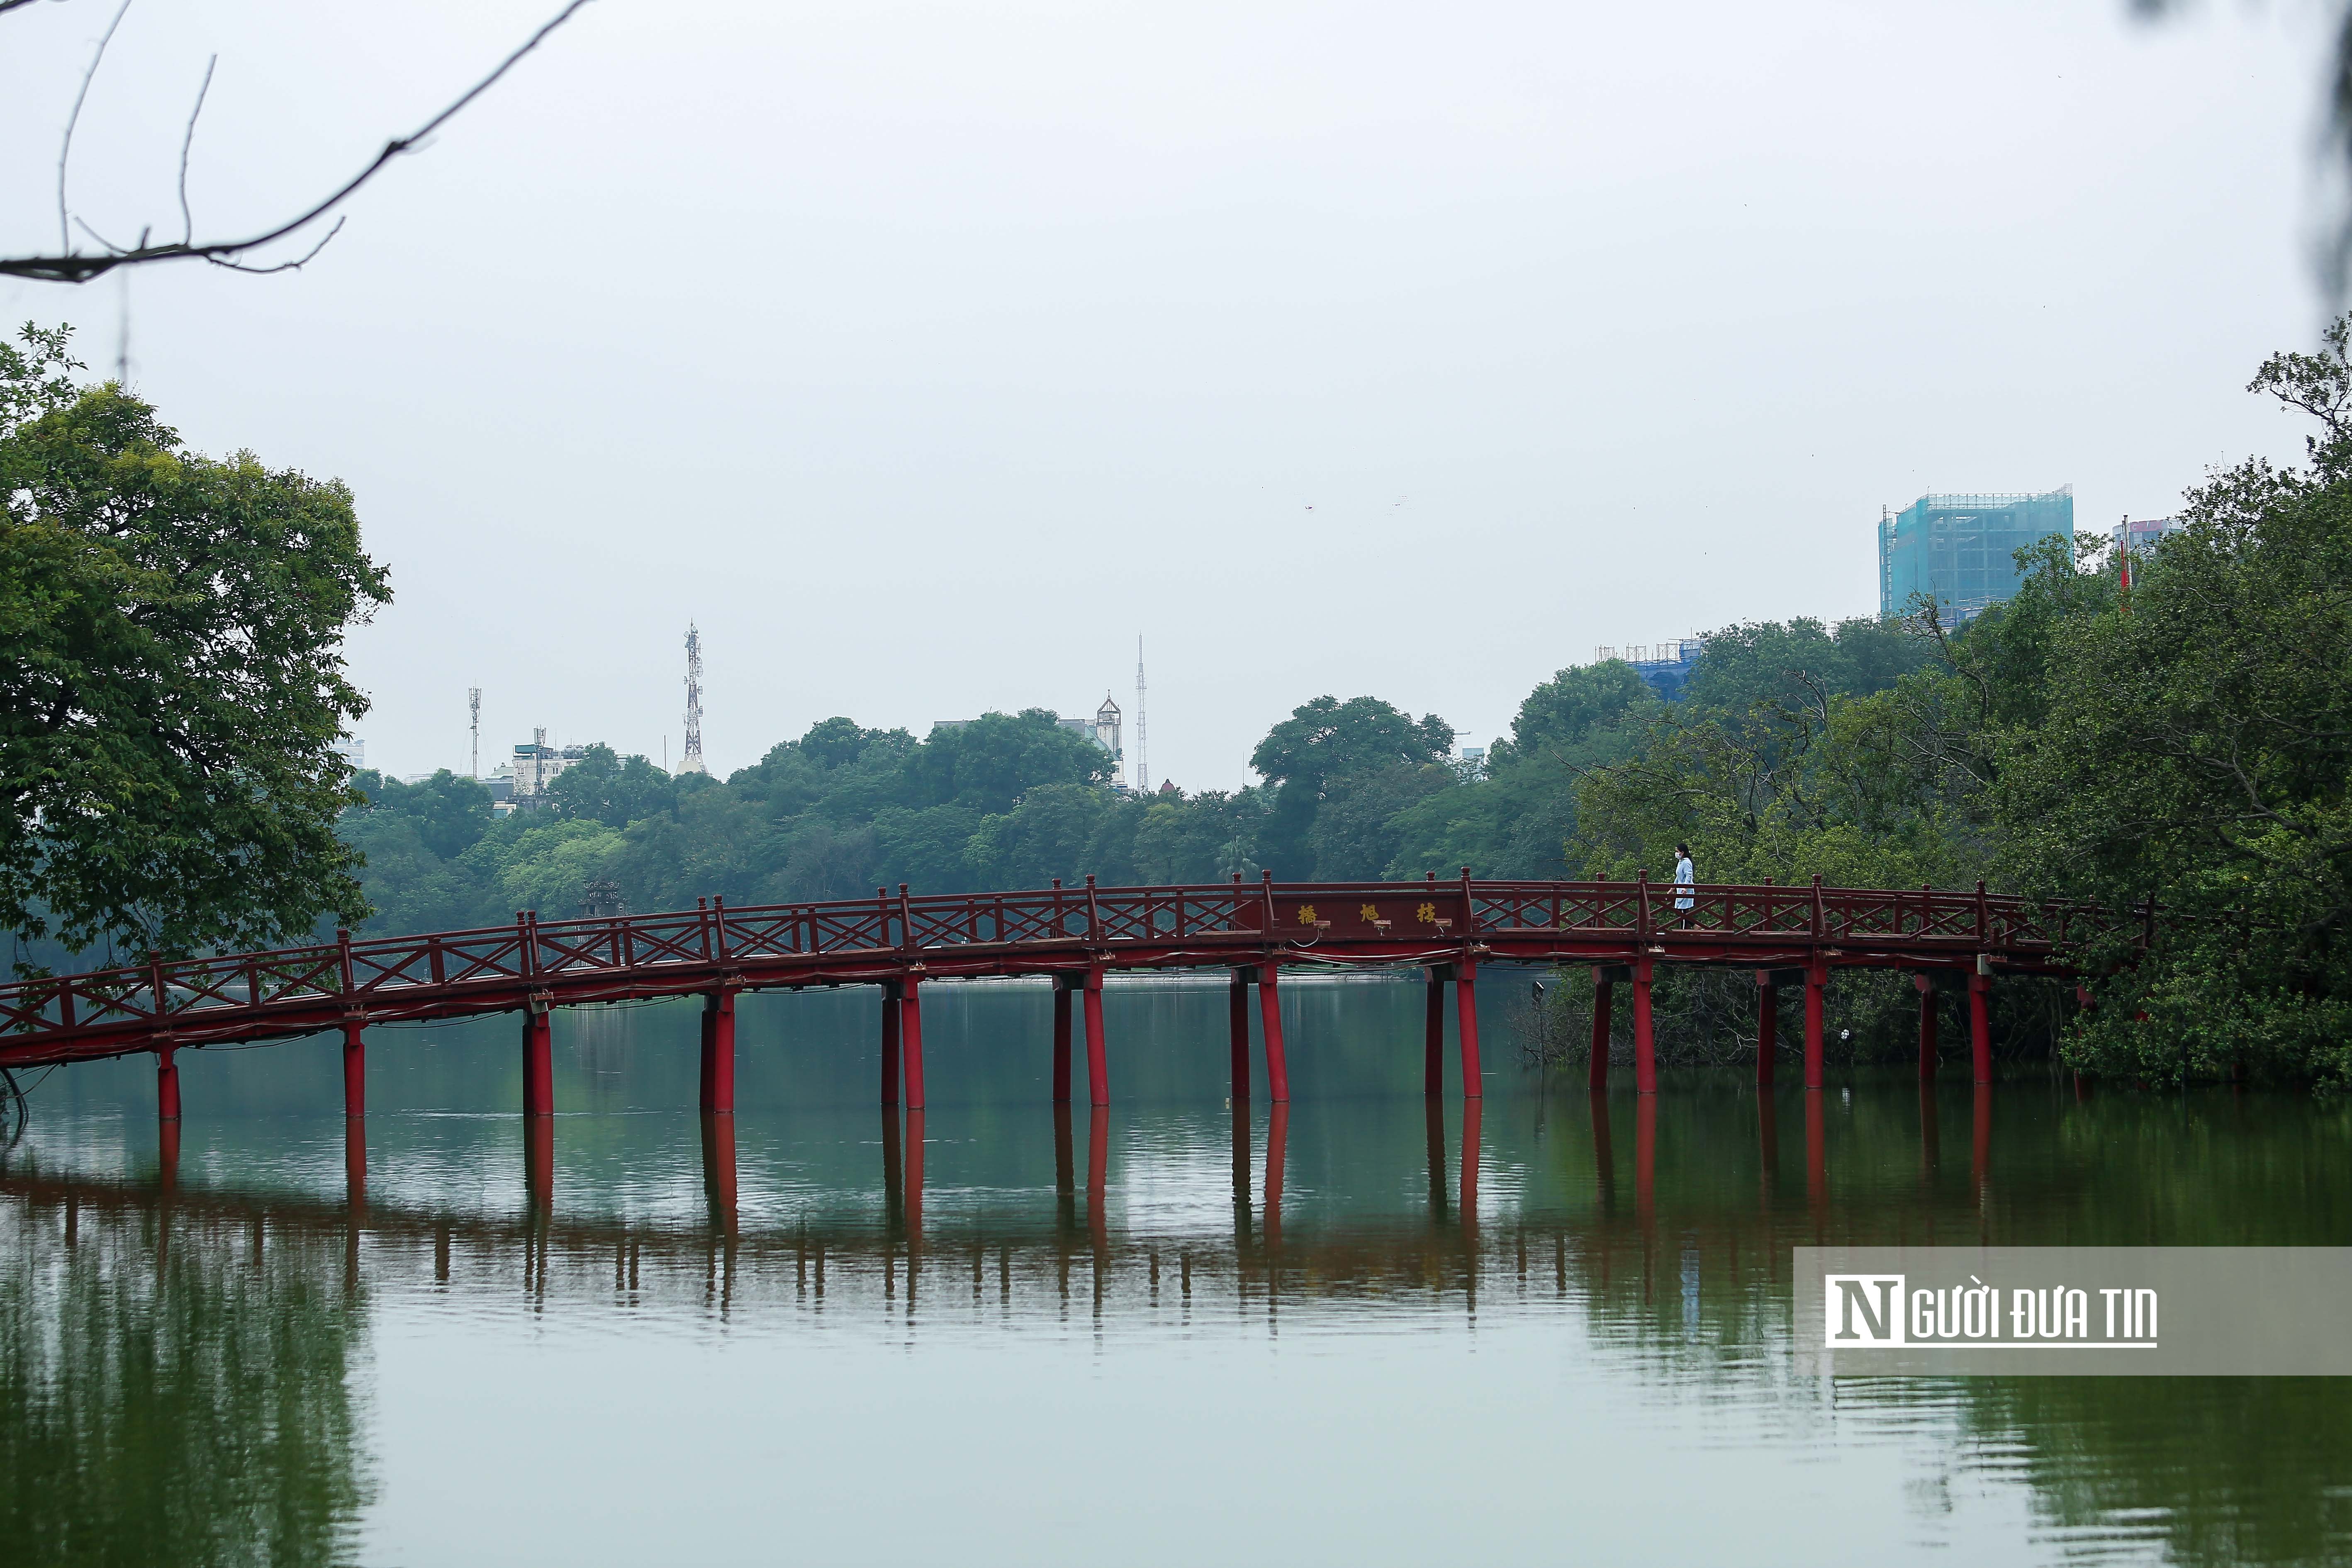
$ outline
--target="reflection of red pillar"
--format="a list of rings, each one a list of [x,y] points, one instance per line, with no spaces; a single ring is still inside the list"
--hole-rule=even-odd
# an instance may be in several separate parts
[[[159,1124],[159,1189],[167,1195],[175,1190],[181,1147],[181,1122],[175,1118]]]
[[[1087,973],[1083,995],[1083,1007],[1090,1103],[1097,1107],[1107,1106],[1109,1100],[1102,1007],[1103,970],[1095,966]]]
[[[1937,1073],[1938,1048],[1937,1003],[1931,977],[1925,973],[1914,973],[1914,983],[1918,994],[1918,1075],[1923,1080],[1934,1079]]]
[[[1483,1096],[1483,1076],[1480,1064],[1475,979],[1475,962],[1466,957],[1454,967],[1454,973],[1463,1096],[1475,1100]]]
[[[523,1034],[523,1112],[528,1117],[543,1117],[552,1115],[551,1076],[551,1016],[541,1004],[535,1003],[526,1009]]]
[[[736,994],[730,990],[722,990],[706,994],[702,1024],[699,1108],[704,1113],[731,1115],[734,1109]]]
[[[551,1207],[552,1185],[552,1116],[539,1115],[526,1121],[526,1187],[530,1207],[544,1212]]]
[[[1605,1211],[1613,1201],[1614,1177],[1609,1106],[1606,1094],[1594,1090],[1589,1097],[1591,1120],[1597,1184]]]
[[[1260,967],[1258,983],[1262,1032],[1265,1051],[1270,1100],[1278,1105],[1288,1102],[1286,1058],[1281,1022],[1277,964],[1270,961]]]
[[[1054,1110],[1054,1131],[1057,1197],[1066,1201],[1073,1194],[1075,1186],[1072,1127],[1070,1114],[1066,1103],[1057,1103]]]
[[[367,1167],[364,1119],[360,1117],[347,1117],[344,1133],[347,1203],[354,1211],[364,1207]]]
[[[735,1230],[738,1195],[735,1124],[731,1114],[708,1113],[699,1118],[707,1194],[714,1219],[725,1232],[731,1233]]]
[[[905,1172],[905,1209],[907,1228],[911,1242],[919,1237],[924,1173],[924,1112],[910,1104],[906,1116]]]
[[[1979,1083],[1975,1089],[1972,1120],[1971,1181],[1980,1191],[1989,1174],[1990,1142],[1991,1128],[1991,1090],[1989,1083]]]
[[[1425,1101],[1425,1117],[1428,1167],[1432,1218],[1442,1219],[1445,1212],[1444,1112],[1441,1106],[1433,1101]]]
[[[343,1038],[342,1059],[345,1113],[347,1117],[362,1117],[365,1112],[363,1022],[361,1018],[346,1016],[341,1025]]]
[[[1269,1247],[1278,1245],[1280,1238],[1280,1209],[1286,1150],[1288,1110],[1286,1103],[1277,1103],[1271,1108],[1265,1184],[1265,1218],[1266,1242]]]
[[[1639,1095],[1655,1095],[1656,1089],[1652,990],[1653,961],[1646,953],[1637,957],[1633,965],[1633,976],[1636,1089]]]
[[[1057,975],[1054,981],[1054,997],[1052,1083],[1052,1101],[1056,1104],[1067,1104],[1071,1098],[1072,1017],[1071,990],[1065,977]]]
[[[1757,1063],[1757,1082],[1762,1086],[1769,1086],[1772,1081],[1776,1064],[1777,1038],[1777,991],[1769,971],[1758,971],[1757,975],[1759,989],[1759,1036]]]
[[[1809,1090],[1805,1097],[1807,1184],[1808,1202],[1817,1206],[1824,1201],[1826,1182],[1822,1094],[1818,1090]]]
[[[1809,961],[1805,974],[1805,1043],[1804,1084],[1808,1089],[1821,1089],[1824,1081],[1823,1059],[1824,992],[1827,976],[1825,963],[1817,956]]]
[[[1991,1063],[1989,1009],[1991,976],[1979,973],[1969,976],[1969,997],[1970,1019],[1972,1075],[1975,1083],[1990,1083]]]
[[[1594,1089],[1606,1089],[1609,1073],[1610,1038],[1614,983],[1597,966],[1594,970],[1595,985],[1591,1052],[1589,1063],[1589,1087]]]
[[[1478,1173],[1482,1151],[1482,1128],[1483,1100],[1475,1099],[1466,1102],[1463,1113],[1462,1150],[1459,1181],[1459,1211],[1465,1226],[1475,1225],[1478,1214],[1477,1200]]]
[[[1098,1248],[1107,1243],[1107,1159],[1108,1138],[1108,1112],[1106,1105],[1098,1104],[1093,1108],[1090,1117],[1088,1188],[1089,1224],[1095,1244]]]
[[[1919,1097],[1921,1132],[1921,1153],[1923,1175],[1931,1175],[1939,1163],[1939,1128],[1935,1089],[1932,1083],[1923,1079],[1919,1087]]]
[[[1231,1102],[1236,1108],[1246,1105],[1250,1093],[1248,995],[1249,978],[1247,969],[1236,968],[1231,972],[1229,989],[1229,1028]]]
[[[906,1106],[910,1110],[921,1110],[925,1104],[925,1083],[919,976],[908,975],[903,983],[901,993],[901,1046]]]
[[[1638,1216],[1645,1226],[1653,1219],[1654,1208],[1654,1176],[1657,1103],[1654,1094],[1636,1100],[1636,1209]]]
[[[1442,1096],[1443,1088],[1444,1008],[1445,971],[1443,965],[1431,965],[1427,971],[1424,1039],[1424,1093],[1429,1097]]]
[[[1251,1149],[1250,1110],[1246,1105],[1237,1102],[1231,1107],[1231,1140],[1233,1190],[1236,1241],[1247,1236],[1252,1198],[1250,1154]]]
[[[1769,1092],[1759,1096],[1759,1124],[1760,1169],[1762,1195],[1768,1204],[1776,1180],[1778,1157],[1776,1101]]]
[[[166,1044],[157,1049],[158,1097],[159,1121],[176,1124],[181,1119],[182,1110],[178,1072],[174,1059],[176,1047]]]

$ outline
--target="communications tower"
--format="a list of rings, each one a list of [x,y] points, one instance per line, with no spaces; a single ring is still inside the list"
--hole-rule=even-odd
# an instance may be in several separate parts
[[[1146,685],[1142,638],[1139,635],[1136,683],[1138,749],[1136,767],[1136,790],[1140,795],[1149,795],[1151,786],[1148,765],[1146,712],[1145,703]]]
[[[698,631],[691,621],[686,641],[687,657],[685,731],[679,773],[708,773],[702,756],[700,682],[702,665]]]
[[[479,714],[481,697],[481,688],[469,688],[470,749],[469,775],[478,779],[479,775],[478,763]]]

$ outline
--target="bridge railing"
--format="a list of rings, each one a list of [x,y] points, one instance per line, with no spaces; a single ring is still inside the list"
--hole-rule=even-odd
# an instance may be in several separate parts
[[[2116,910],[1951,889],[1853,889],[1810,884],[1700,885],[1685,893],[1662,882],[1459,880],[1416,883],[1236,883],[1120,889],[1083,886],[999,893],[877,895],[869,899],[541,921],[526,912],[513,925],[149,963],[0,986],[0,1040],[130,1024],[166,1033],[179,1018],[357,1005],[436,986],[452,993],[545,986],[570,976],[715,967],[851,953],[900,954],[987,946],[1166,946],[1200,941],[1211,946],[1367,944],[1410,958],[1419,943],[1433,953],[1480,936],[1545,932],[1622,937],[1674,933],[1822,943],[1891,941],[2030,955],[2128,930],[2152,934],[2155,910]]]

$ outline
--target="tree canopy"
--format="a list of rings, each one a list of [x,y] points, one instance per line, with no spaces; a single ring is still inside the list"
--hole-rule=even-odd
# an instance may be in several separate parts
[[[0,831],[0,914],[20,942],[51,936],[76,950],[100,941],[168,951],[263,945],[308,933],[322,910],[356,922],[366,911],[352,852],[334,829],[352,797],[347,766],[331,748],[368,704],[343,672],[342,635],[391,596],[384,573],[362,552],[352,495],[340,482],[268,468],[248,451],[215,460],[187,450],[151,405],[115,384],[77,386],[66,332],[26,327],[19,347],[0,345],[0,785],[8,805]]]

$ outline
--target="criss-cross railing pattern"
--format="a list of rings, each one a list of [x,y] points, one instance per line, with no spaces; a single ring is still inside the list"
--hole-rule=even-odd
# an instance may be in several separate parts
[[[1894,955],[1884,962],[1953,962],[1972,953],[2049,966],[2075,944],[2124,931],[2151,941],[2158,912],[2041,903],[1975,890],[1833,889],[1816,884],[1677,887],[1647,881],[1482,881],[1466,879],[1417,883],[1234,883],[1118,889],[1086,885],[1024,891],[912,896],[905,888],[860,900],[731,909],[716,900],[693,910],[542,921],[528,911],[509,927],[319,944],[291,951],[199,957],[0,986],[0,1047],[93,1032],[167,1034],[193,1024],[398,1004],[412,1016],[440,995],[456,1010],[522,994],[555,995],[585,982],[642,983],[649,992],[701,984],[785,984],[843,958],[900,965],[994,953],[1003,973],[1094,963],[1179,965],[1277,950],[1370,963],[1412,961],[1474,943],[1522,958],[1585,952],[1592,942],[1629,942],[1698,962],[1736,963],[1746,951],[1849,947]]]

